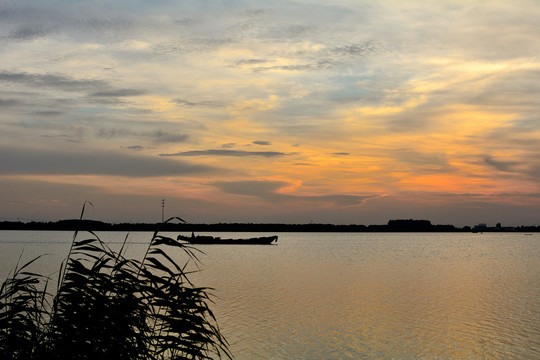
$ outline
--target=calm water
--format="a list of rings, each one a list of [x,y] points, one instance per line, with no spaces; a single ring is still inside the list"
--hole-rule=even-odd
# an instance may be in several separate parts
[[[199,246],[206,253],[202,258],[201,272],[192,277],[196,284],[214,288],[214,311],[222,331],[229,341],[234,355],[240,360],[273,359],[540,359],[540,234],[410,234],[386,233],[366,234],[279,233],[278,246]],[[57,271],[59,261],[67,253],[72,234],[68,232],[16,232],[0,231],[0,276],[4,276],[13,267],[24,247],[23,259],[27,260],[36,255],[48,254],[32,269],[51,274]],[[128,250],[132,256],[141,257],[151,233],[132,233]],[[122,241],[125,233],[99,233],[103,240],[114,244]],[[262,234],[220,234],[227,237],[257,236]]]

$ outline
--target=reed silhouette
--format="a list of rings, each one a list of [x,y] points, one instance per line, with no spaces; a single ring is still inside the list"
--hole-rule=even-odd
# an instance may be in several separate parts
[[[153,235],[144,257],[141,261],[124,257],[123,252],[127,238],[118,252],[112,250],[92,231],[86,232],[89,236],[79,240],[80,234],[76,231],[66,260],[61,264],[55,294],[49,294],[50,279],[42,275],[30,272],[29,268],[39,257],[21,266],[17,265],[0,289],[0,359],[145,359],[197,359],[232,358],[227,342],[222,335],[209,305],[211,289],[195,286],[188,278],[189,272],[185,267],[191,262],[198,263],[197,250],[183,244],[174,239],[160,235],[158,228]],[[184,264],[178,264],[170,250],[180,250],[188,257]],[[180,218],[172,218],[163,223],[172,221]]]

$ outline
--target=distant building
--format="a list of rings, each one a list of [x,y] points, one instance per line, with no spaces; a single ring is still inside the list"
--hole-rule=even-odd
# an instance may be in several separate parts
[[[472,231],[473,233],[484,232],[502,232],[517,231],[515,227],[503,227],[502,228],[501,223],[497,223],[495,227],[488,227],[486,223],[481,223],[473,227]]]
[[[472,232],[474,233],[483,232],[487,230],[487,224],[483,223],[481,223],[473,227]]]

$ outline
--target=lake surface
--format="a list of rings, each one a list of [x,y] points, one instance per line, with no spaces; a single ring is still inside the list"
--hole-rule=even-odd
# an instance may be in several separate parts
[[[200,272],[191,277],[197,286],[212,286],[215,304],[211,306],[237,360],[273,359],[540,359],[540,234],[506,233],[276,233],[280,238],[277,246],[241,246],[213,245],[199,246],[205,253],[201,258]],[[24,249],[23,261],[45,253],[32,269],[47,274],[53,274],[68,251],[73,233],[67,232],[0,231],[0,276],[3,280]],[[129,237],[128,255],[141,258],[152,233],[131,233]],[[119,246],[127,234],[118,232],[97,233],[104,241]],[[255,233],[215,234],[224,237],[252,237],[272,234]]]

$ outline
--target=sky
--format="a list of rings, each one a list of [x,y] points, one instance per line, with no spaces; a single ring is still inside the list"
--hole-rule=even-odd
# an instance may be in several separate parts
[[[436,224],[540,225],[540,1],[445,1],[339,0],[335,1],[143,0],[88,1],[46,0],[0,1],[0,221],[49,221],[79,217],[84,202],[90,201],[84,217],[109,222],[161,222],[163,198],[165,218],[177,216],[190,223],[295,223],[384,224],[391,219],[427,219]]]

